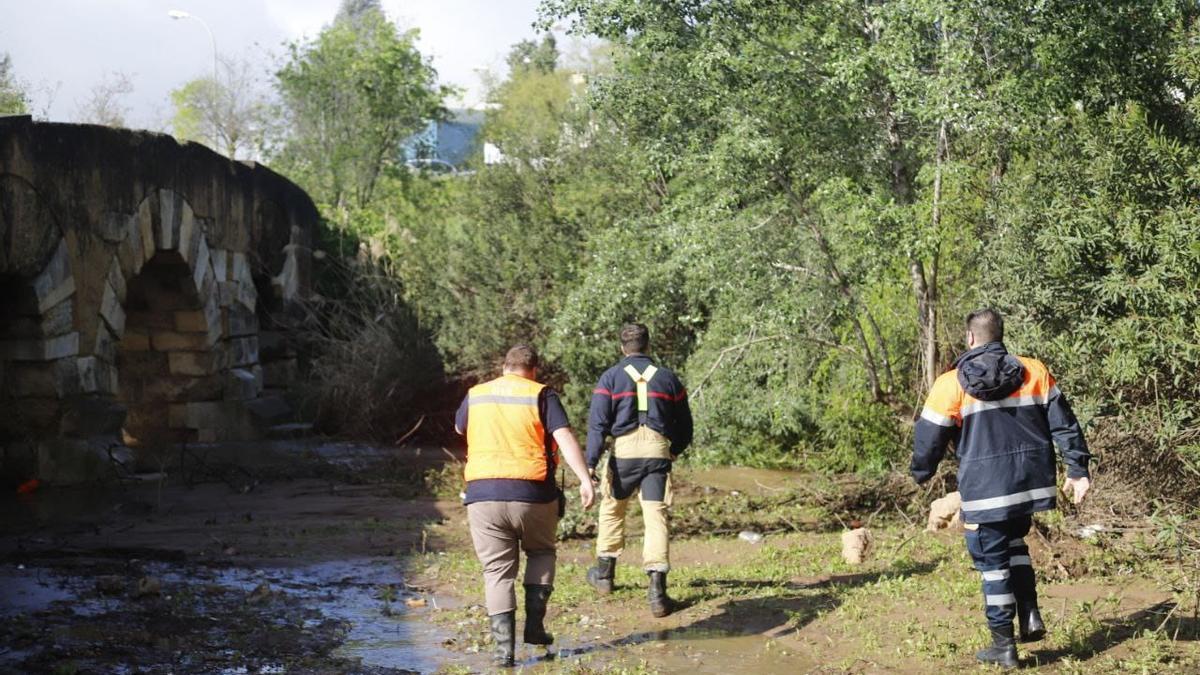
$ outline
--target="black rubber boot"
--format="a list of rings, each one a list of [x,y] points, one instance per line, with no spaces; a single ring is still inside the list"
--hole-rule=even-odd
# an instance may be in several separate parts
[[[667,595],[666,584],[666,572],[649,571],[649,589],[648,594],[650,609],[653,616],[657,618],[668,616],[674,610],[674,601]]]
[[[1021,642],[1035,642],[1045,637],[1046,629],[1036,602],[1024,602],[1017,600],[1017,612],[1019,624],[1019,636]]]
[[[1013,633],[1013,627],[1009,625],[1001,628],[990,628],[993,641],[993,645],[976,653],[976,658],[980,663],[999,665],[1005,668],[1015,668],[1019,665],[1017,656],[1016,643]]]
[[[514,663],[515,641],[515,610],[490,616],[492,636],[494,641],[493,664],[502,667],[512,667]]]
[[[539,585],[525,584],[525,609],[524,640],[525,644],[540,645],[551,645],[554,640],[553,635],[546,632],[544,624],[548,600],[553,590],[553,585]]]
[[[587,582],[597,590],[600,594],[605,595],[609,594],[613,591],[615,576],[615,571],[616,557],[600,556],[597,560],[596,564],[588,569],[587,574]]]

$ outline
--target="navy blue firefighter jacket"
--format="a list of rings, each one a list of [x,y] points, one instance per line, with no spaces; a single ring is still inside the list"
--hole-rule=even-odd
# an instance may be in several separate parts
[[[1090,453],[1073,411],[1044,364],[1035,359],[1010,355],[1001,342],[994,342],[966,351],[955,363],[955,368],[936,379],[914,429],[914,449],[910,471],[919,484],[931,479],[950,442],[956,440],[959,491],[962,499],[963,520],[967,523],[997,522],[1055,508],[1057,495],[1055,453],[1056,444],[1071,478],[1087,477]]]
[[[620,437],[633,431],[643,424],[669,439],[671,456],[679,456],[693,440],[693,421],[685,387],[679,379],[670,369],[660,366],[648,384],[648,411],[640,414],[637,408],[636,382],[624,371],[629,364],[641,373],[654,362],[643,354],[634,354],[626,357],[602,374],[593,391],[589,414],[586,454],[587,465],[593,469],[599,464],[606,436]]]

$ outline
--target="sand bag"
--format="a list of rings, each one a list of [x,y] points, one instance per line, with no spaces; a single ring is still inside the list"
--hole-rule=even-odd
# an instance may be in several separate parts
[[[861,564],[867,559],[872,543],[872,536],[869,530],[863,526],[859,528],[843,532],[842,537],[842,554],[845,561],[850,564]]]
[[[931,502],[926,531],[932,532],[947,528],[953,528],[959,525],[960,519],[961,497],[957,490]]]

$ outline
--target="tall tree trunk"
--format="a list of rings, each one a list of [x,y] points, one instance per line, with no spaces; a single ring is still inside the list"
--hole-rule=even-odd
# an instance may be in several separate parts
[[[917,303],[919,334],[919,346],[923,387],[926,392],[931,388],[939,373],[939,347],[937,339],[937,330],[939,318],[938,287],[940,244],[935,243],[927,263],[916,256],[910,263],[910,271]],[[936,234],[940,229],[941,219],[942,184],[943,166],[947,150],[947,125],[944,119],[939,127],[935,157],[935,167],[930,226],[935,235],[934,242],[938,241]]]

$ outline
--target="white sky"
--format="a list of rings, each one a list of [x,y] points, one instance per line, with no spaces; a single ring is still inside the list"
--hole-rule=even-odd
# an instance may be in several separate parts
[[[31,88],[35,112],[56,121],[71,121],[94,85],[116,70],[130,76],[135,91],[125,98],[129,126],[164,129],[170,116],[168,93],[189,79],[212,72],[212,49],[208,34],[198,21],[169,19],[166,11],[179,8],[203,19],[212,30],[221,54],[247,57],[262,66],[264,81],[283,52],[282,43],[316,33],[335,16],[340,0],[0,0],[0,53],[9,52],[17,77]],[[386,13],[402,28],[419,28],[421,53],[432,56],[442,82],[465,88],[464,103],[473,104],[481,99],[479,68],[502,74],[504,56],[513,43],[533,36],[538,0],[382,0]]]

